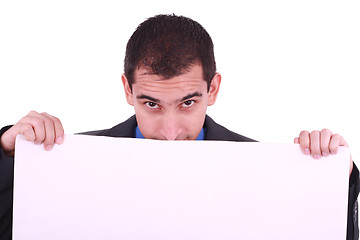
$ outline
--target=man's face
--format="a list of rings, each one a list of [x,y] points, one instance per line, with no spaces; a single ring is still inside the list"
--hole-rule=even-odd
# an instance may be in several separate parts
[[[150,74],[146,68],[137,69],[134,74],[134,81],[131,91],[126,79],[125,75],[122,76],[127,100],[129,104],[134,106],[138,125],[140,130],[144,137],[148,139],[169,140],[195,140],[203,127],[207,107],[215,103],[221,80],[220,74],[216,73],[212,81],[209,92],[207,89],[207,83],[203,78],[203,71],[202,66],[198,64],[194,64],[187,73],[169,79],[165,79],[161,76]]]

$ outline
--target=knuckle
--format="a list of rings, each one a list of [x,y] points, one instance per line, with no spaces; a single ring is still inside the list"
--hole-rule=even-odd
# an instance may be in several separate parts
[[[313,130],[311,133],[312,136],[316,136],[320,134],[321,133],[317,130]]]
[[[44,124],[43,120],[39,118],[35,118],[32,120],[35,127],[42,127]]]
[[[32,125],[29,123],[18,123],[15,129],[17,129],[13,132],[15,135],[19,134],[23,135],[28,140],[34,140],[34,131]]]
[[[56,116],[51,116],[52,119],[56,121],[60,121],[59,118],[55,117]]]
[[[31,115],[37,115],[38,113],[36,111],[32,110],[26,115],[30,116]]]
[[[304,130],[300,132],[300,136],[304,136],[309,135],[309,132],[306,130]]]
[[[326,134],[330,133],[330,130],[326,128],[322,129],[321,132],[322,134]]]
[[[43,116],[44,120],[47,124],[53,124],[57,121],[60,121],[55,117],[53,116],[48,114],[48,113],[45,112],[40,114]]]
[[[54,116],[54,121],[61,125],[61,122],[59,118],[55,117]]]
[[[28,131],[33,129],[32,125],[29,123],[24,123],[22,124],[22,128],[24,131]]]
[[[42,113],[39,114],[46,117],[47,117],[51,116],[46,112],[42,112]]]
[[[56,128],[61,128],[62,126],[61,122],[58,118],[54,117],[53,117],[52,121]]]
[[[31,128],[32,128],[31,124],[26,122],[19,122],[15,125],[14,125],[13,129],[17,129],[16,130],[15,132],[17,133],[21,133],[25,131],[27,131]]]
[[[50,119],[47,118],[46,118],[42,119],[42,120],[45,125],[49,125],[53,123],[52,122]]]
[[[28,114],[27,116],[22,117],[18,122],[17,124],[28,123],[30,121],[31,117],[30,118]]]

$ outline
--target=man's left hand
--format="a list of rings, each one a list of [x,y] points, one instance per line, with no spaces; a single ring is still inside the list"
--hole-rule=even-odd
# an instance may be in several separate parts
[[[348,144],[342,136],[338,134],[333,134],[329,129],[324,129],[320,131],[313,131],[310,133],[307,131],[302,131],[299,136],[294,139],[294,143],[299,144],[301,149],[304,154],[313,156],[313,158],[317,159],[328,156],[331,154],[336,154],[339,146],[343,146],[348,147]],[[350,172],[349,174],[350,176],[353,169],[353,164],[352,157],[350,157]]]

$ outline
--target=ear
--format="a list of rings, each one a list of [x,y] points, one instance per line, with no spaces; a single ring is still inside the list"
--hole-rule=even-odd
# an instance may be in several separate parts
[[[122,80],[124,88],[126,99],[128,103],[129,104],[133,106],[134,106],[133,97],[132,91],[128,83],[127,76],[126,78],[125,74],[122,74]]]
[[[216,101],[216,100],[219,90],[221,82],[221,75],[219,73],[215,73],[215,74],[211,82],[209,90],[208,106],[209,106],[213,105]]]

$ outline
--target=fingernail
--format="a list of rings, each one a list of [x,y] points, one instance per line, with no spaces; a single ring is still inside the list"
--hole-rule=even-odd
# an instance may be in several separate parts
[[[316,159],[320,159],[321,157],[321,155],[314,155],[313,157]]]
[[[310,155],[310,149],[309,148],[305,148],[305,150],[304,150],[306,155]]]
[[[48,151],[52,150],[53,146],[51,145],[46,145],[45,148],[46,151]]]
[[[325,157],[329,156],[330,155],[326,152],[324,152],[321,154]]]

